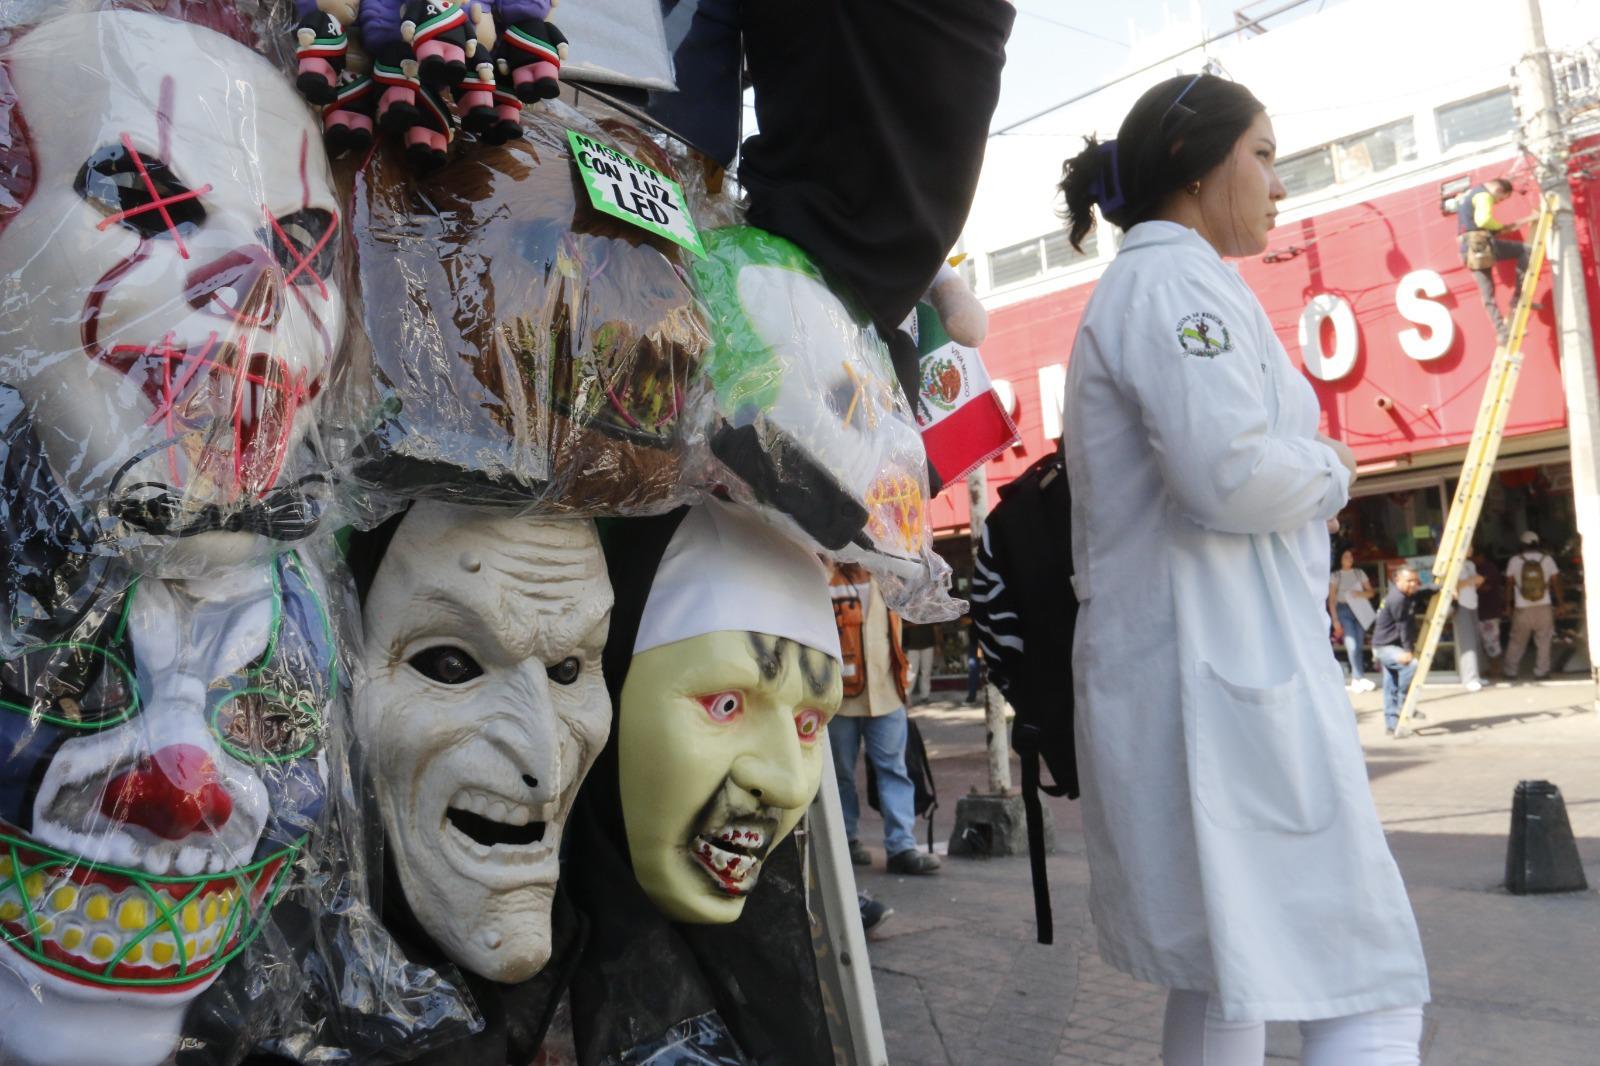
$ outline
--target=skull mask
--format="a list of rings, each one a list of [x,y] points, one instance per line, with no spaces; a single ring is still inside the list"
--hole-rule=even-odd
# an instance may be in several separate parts
[[[794,244],[759,229],[735,225],[705,234],[709,258],[695,261],[694,270],[712,306],[720,354],[712,371],[719,407],[730,425],[711,446],[764,505],[787,514],[806,534],[840,558],[874,561],[896,573],[913,576],[927,544],[925,454],[920,434],[898,391],[886,350],[873,329],[830,289],[817,267]]]
[[[176,582],[147,578],[88,618],[68,639],[36,647],[0,665],[0,1060],[39,1066],[127,1066],[164,1061],[176,1041],[184,1008],[258,933],[323,802],[325,786],[320,753],[322,712],[336,684],[332,635],[322,602],[296,557],[283,556],[273,563],[236,570],[217,580]]]
[[[56,476],[82,506],[108,508],[136,531],[206,537],[195,545],[214,559],[236,558],[259,542],[215,530],[271,532],[300,476],[294,454],[343,328],[344,304],[337,278],[339,212],[320,137],[305,105],[270,62],[219,32],[159,16],[127,10],[56,17],[20,37],[3,56],[32,147],[33,192],[0,233],[0,274],[11,281],[0,300],[0,380],[20,390]]]
[[[357,695],[356,729],[376,785],[389,845],[407,903],[423,929],[454,962],[485,977],[510,984],[541,970],[551,951],[551,908],[558,872],[561,835],[575,792],[608,737],[611,707],[600,668],[612,597],[594,526],[583,520],[530,520],[422,501],[402,519],[376,572],[364,606],[366,681]]]

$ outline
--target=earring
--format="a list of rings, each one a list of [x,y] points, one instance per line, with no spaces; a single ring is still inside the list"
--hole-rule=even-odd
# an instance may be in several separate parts
[[[1185,186],[1186,191],[1191,195],[1198,195],[1200,191],[1200,184],[1198,181],[1194,181]]]

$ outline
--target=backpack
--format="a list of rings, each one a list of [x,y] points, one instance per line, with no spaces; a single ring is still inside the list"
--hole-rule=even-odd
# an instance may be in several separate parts
[[[916,722],[908,716],[904,759],[906,771],[915,786],[913,806],[915,815],[927,818],[928,825],[928,846],[931,853],[934,845],[934,830],[933,813],[938,807],[936,786],[923,740]],[[876,773],[870,759],[867,759],[867,801],[872,810],[881,812]]]
[[[1000,491],[1001,499],[987,519],[975,562],[971,602],[973,627],[991,678],[1015,710],[1011,744],[1020,757],[1022,795],[1026,814],[1039,943],[1052,943],[1053,928],[1045,863],[1043,813],[1039,793],[1077,798],[1079,791],[1075,757],[1072,649],[1078,602],[1072,583],[1071,499],[1063,456],[1058,452],[1044,457]],[[1041,763],[1053,783],[1041,781]]]
[[[1520,594],[1524,601],[1531,604],[1544,598],[1547,591],[1547,585],[1542,563],[1545,557],[1542,553],[1533,557],[1523,554],[1518,580]]]

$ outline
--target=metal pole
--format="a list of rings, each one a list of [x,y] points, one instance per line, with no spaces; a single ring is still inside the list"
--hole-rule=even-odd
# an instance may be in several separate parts
[[[980,669],[980,679],[983,684],[990,791],[993,795],[1009,795],[1012,787],[1010,772],[1007,720],[1008,704],[998,690],[987,681],[986,671]],[[966,478],[969,497],[969,525],[974,558],[981,546],[987,513],[987,478],[985,466],[981,464]],[[969,628],[969,639],[972,648],[976,648],[976,636]]]
[[[1600,377],[1597,372],[1587,294],[1573,213],[1567,166],[1568,145],[1543,30],[1539,0],[1523,0],[1524,55],[1516,67],[1519,100],[1530,102],[1532,114],[1523,132],[1530,152],[1534,155],[1542,191],[1556,198],[1555,232],[1551,260],[1561,369],[1568,415],[1575,510],[1586,582],[1600,580]],[[1600,588],[1585,594],[1585,622],[1595,709],[1600,713]]]

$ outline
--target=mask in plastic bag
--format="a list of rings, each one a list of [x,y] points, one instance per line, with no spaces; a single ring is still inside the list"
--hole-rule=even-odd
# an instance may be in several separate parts
[[[535,519],[423,501],[401,517],[374,572],[365,602],[367,670],[355,704],[357,733],[377,793],[392,858],[408,907],[422,929],[452,962],[499,983],[525,982],[543,967],[551,952],[551,914],[564,826],[578,788],[608,737],[612,711],[600,667],[612,598],[597,534],[589,521]]]
[[[686,394],[708,337],[687,276],[687,254],[679,246],[594,210],[577,181],[565,133],[568,127],[669,169],[646,137],[618,122],[602,127],[555,102],[523,120],[527,139],[474,151],[427,177],[416,177],[390,155],[381,152],[358,178],[355,225],[370,363],[353,352],[351,423],[379,421],[356,448],[353,477],[368,486],[406,496],[518,505],[526,510],[553,513],[622,514],[665,509],[681,498]]]
[[[176,1044],[185,1007],[257,938],[323,805],[326,787],[321,754],[324,710],[337,687],[334,638],[321,596],[297,556],[287,555],[219,577],[176,582],[146,577],[87,617],[68,639],[40,646],[0,663],[0,1060],[36,1066],[135,1066],[163,1062]]]
[[[27,152],[8,151],[5,179],[17,206],[0,214],[0,273],[10,281],[0,302],[0,381],[17,389],[56,479],[81,512],[116,520],[106,534],[122,547],[154,538],[169,550],[177,537],[207,562],[232,561],[267,548],[256,536],[293,540],[310,532],[319,509],[306,492],[322,480],[299,447],[343,329],[338,206],[316,124],[286,79],[268,60],[214,29],[146,12],[110,10],[56,17],[19,34],[2,55],[9,78],[9,123]],[[193,562],[167,568],[175,577],[197,572]],[[61,91],[64,69],[72,72],[73,92]]]
[[[931,550],[925,452],[915,421],[896,385],[886,350],[872,327],[831,289],[818,268],[791,242],[754,227],[731,226],[703,234],[709,257],[695,262],[694,272],[713,319],[715,349],[707,370],[716,394],[710,449],[733,479],[732,494],[839,559],[859,562],[881,575],[890,604],[907,618],[954,616],[954,607],[942,591],[950,570]]]

